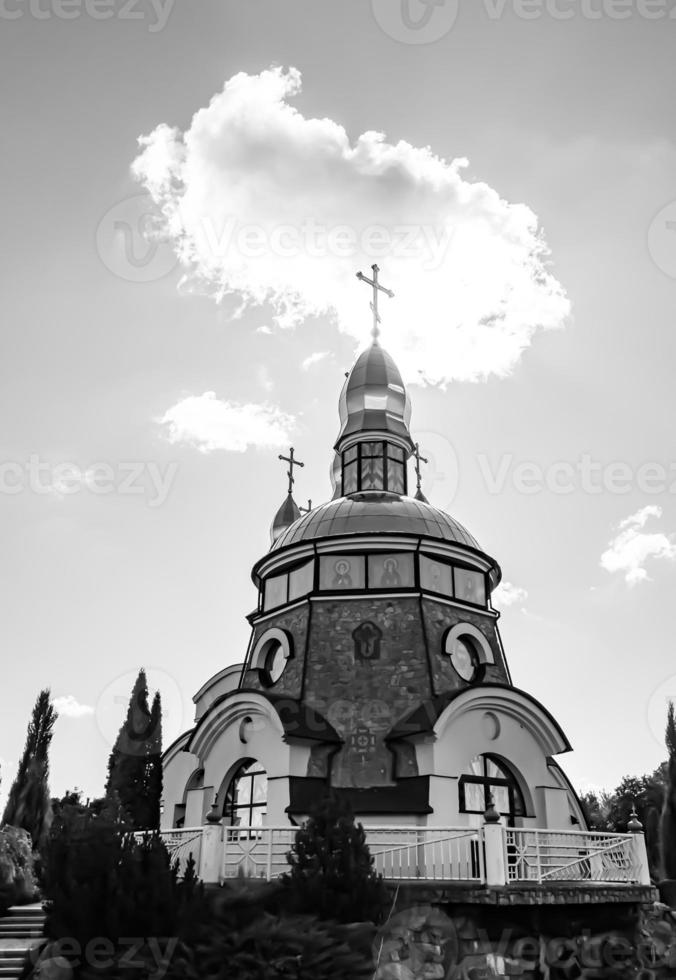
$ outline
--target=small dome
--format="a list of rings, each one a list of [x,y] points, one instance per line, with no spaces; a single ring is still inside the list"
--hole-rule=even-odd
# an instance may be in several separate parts
[[[278,536],[273,545],[273,550],[308,540],[348,534],[391,533],[414,534],[453,542],[481,552],[480,546],[470,533],[456,520],[428,503],[390,493],[374,492],[364,492],[337,499],[324,504],[304,515]]]
[[[284,501],[277,512],[273,520],[270,531],[271,540],[274,545],[282,534],[301,517],[301,513],[293,498],[292,494],[288,493]]]
[[[387,433],[398,437],[411,452],[413,445],[409,431],[411,405],[400,372],[390,355],[375,342],[360,355],[345,382],[339,401],[341,428],[336,448],[348,437],[355,434],[372,432]]]

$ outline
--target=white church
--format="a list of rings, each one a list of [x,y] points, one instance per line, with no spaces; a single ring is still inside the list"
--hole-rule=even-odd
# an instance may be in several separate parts
[[[217,798],[218,816],[227,825],[296,824],[329,787],[346,796],[361,821],[454,826],[479,824],[492,799],[504,823],[512,827],[585,828],[583,812],[557,758],[571,748],[563,731],[543,705],[513,685],[490,597],[501,578],[500,566],[457,520],[428,503],[420,489],[409,495],[408,462],[417,451],[410,429],[411,403],[395,363],[379,344],[377,332],[371,345],[357,360],[345,382],[339,401],[340,429],[335,446],[332,499],[302,515],[292,496],[294,457],[290,452],[289,492],[271,527],[272,546],[251,571],[259,596],[257,612],[250,616],[251,638],[243,663],[225,667],[195,693],[195,723],[164,754],[164,827],[200,826]]]
[[[628,883],[649,880],[633,841],[616,835],[591,843],[581,805],[558,760],[572,747],[547,708],[512,682],[491,597],[502,576],[498,563],[456,519],[428,503],[420,488],[419,452],[410,428],[411,405],[398,368],[378,340],[378,268],[373,266],[373,280],[359,276],[373,287],[374,336],[346,378],[339,400],[340,427],[335,445],[332,499],[302,514],[293,498],[294,453],[289,454],[289,491],[271,526],[271,547],[251,569],[259,604],[249,619],[252,634],[242,663],[226,666],[196,691],[194,725],[165,750],[162,827],[168,839],[182,830],[217,829],[218,841],[265,840],[266,828],[276,828],[287,845],[316,802],[330,790],[349,801],[356,818],[382,843],[385,827],[399,835],[434,828],[453,828],[446,841],[470,840],[463,872],[457,863],[446,875],[484,880],[484,870],[478,866],[480,828],[498,830],[510,844],[511,868],[497,868],[497,881],[542,876],[541,839],[528,831],[556,832],[558,863],[565,864],[566,855],[604,854],[592,869],[594,875]],[[575,857],[572,877],[589,878],[591,864]],[[408,463],[416,461],[417,489],[409,486]]]

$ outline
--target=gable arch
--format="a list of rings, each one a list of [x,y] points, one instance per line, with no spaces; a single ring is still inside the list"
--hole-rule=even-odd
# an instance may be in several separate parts
[[[452,725],[468,714],[490,713],[499,718],[511,719],[528,732],[535,742],[543,756],[547,757],[569,751],[571,746],[560,726],[535,698],[518,689],[497,685],[482,685],[465,690],[451,701],[441,713],[432,729],[437,739],[442,738]]]
[[[214,704],[203,717],[192,735],[188,748],[204,763],[215,743],[223,733],[236,725],[239,732],[243,724],[251,725],[254,731],[269,727],[277,738],[281,740],[285,734],[282,722],[274,705],[266,698],[253,692],[242,692],[236,691]]]

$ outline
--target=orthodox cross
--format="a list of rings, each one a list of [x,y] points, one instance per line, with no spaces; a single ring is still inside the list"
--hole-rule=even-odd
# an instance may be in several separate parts
[[[362,281],[371,286],[373,290],[373,298],[370,305],[373,315],[373,320],[372,335],[376,342],[380,332],[379,327],[381,320],[378,311],[378,292],[381,291],[391,298],[394,298],[394,292],[381,285],[378,280],[379,268],[376,263],[371,266],[373,274],[373,279],[368,278],[360,271],[356,273],[357,278]]]
[[[420,466],[421,462],[427,464],[429,463],[429,460],[421,455],[419,444],[416,442],[414,454],[416,462],[415,468],[417,483],[417,490],[421,492],[421,471]]]
[[[311,512],[312,508],[312,500],[308,498],[308,505],[307,507],[299,506],[298,510],[302,513],[307,513]]]
[[[295,480],[293,474],[294,466],[304,467],[304,463],[297,460],[294,456],[294,448],[291,446],[289,457],[287,457],[281,454],[277,457],[281,460],[289,463],[289,470],[286,472],[289,480],[288,493],[291,494]]]

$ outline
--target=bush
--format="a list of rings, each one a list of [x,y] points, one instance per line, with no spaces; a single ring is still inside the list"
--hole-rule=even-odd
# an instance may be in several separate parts
[[[36,901],[39,896],[35,874],[34,859],[30,835],[25,830],[5,824],[0,830],[0,914],[4,913],[10,906],[25,904]]]
[[[120,940],[134,938],[140,941],[165,937],[189,937],[204,901],[202,886],[196,882],[193,861],[184,880],[179,882],[176,865],[172,867],[167,850],[158,834],[148,834],[139,842],[106,814],[96,815],[76,807],[65,807],[54,822],[45,853],[44,869],[46,904],[45,934],[51,942],[69,938],[77,949],[84,951],[92,939],[104,938],[115,946],[115,961],[130,950]],[[146,977],[154,955],[146,945],[133,955],[137,961],[147,960],[146,966],[123,970],[125,977]],[[86,964],[79,964],[77,976],[85,977],[90,975]],[[118,976],[115,965],[105,971],[107,977]],[[100,975],[101,970],[93,970],[91,976]]]
[[[321,920],[334,920],[345,923],[367,921],[378,924],[382,919],[388,904],[388,892],[381,875],[376,873],[363,826],[355,823],[349,806],[334,796],[330,796],[321,801],[298,832],[292,850],[286,855],[292,870],[281,879],[287,891],[289,907],[297,913],[317,915]]]
[[[319,921],[311,916],[281,916],[272,914],[266,909],[276,907],[283,898],[279,886],[244,880],[226,886],[214,897],[210,911],[202,921],[197,935],[190,944],[184,943],[169,966],[168,980],[269,980],[273,977],[286,977],[298,980],[369,980],[374,972],[370,954],[370,936],[356,948],[349,927]]]

